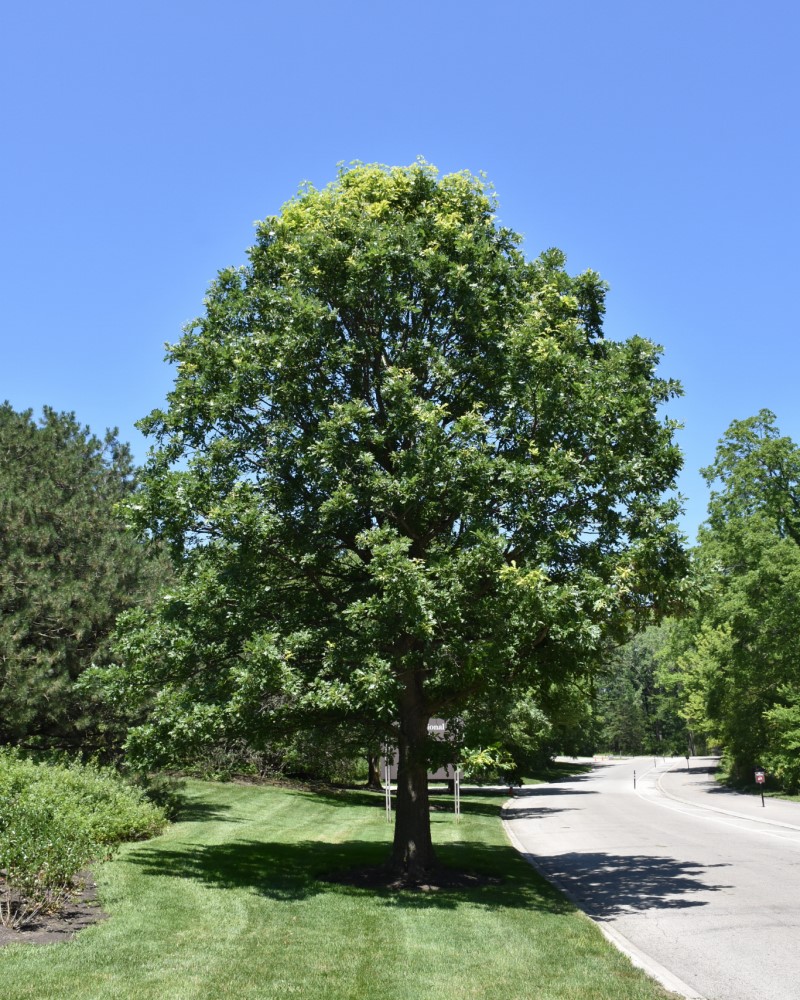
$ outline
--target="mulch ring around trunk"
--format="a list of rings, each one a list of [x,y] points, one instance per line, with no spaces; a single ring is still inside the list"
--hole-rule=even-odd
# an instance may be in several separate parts
[[[474,889],[489,885],[501,884],[502,878],[440,867],[415,875],[400,873],[386,866],[369,866],[317,875],[319,881],[368,889],[409,890],[424,892],[436,892],[442,890]]]
[[[71,939],[81,930],[106,918],[107,914],[103,912],[97,899],[97,886],[90,872],[81,872],[76,880],[76,888],[64,906],[54,912],[40,912],[19,929],[13,929],[0,925],[0,947],[13,943],[49,944]],[[7,886],[4,880],[0,875],[0,903],[4,904],[10,899],[13,906],[19,899]]]

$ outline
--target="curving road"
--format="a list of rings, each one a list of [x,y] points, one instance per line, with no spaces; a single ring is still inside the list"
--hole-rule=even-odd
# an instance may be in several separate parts
[[[506,806],[505,817],[513,842],[539,870],[566,891],[606,932],[667,985],[687,996],[719,1000],[800,1000],[800,803],[765,800],[721,790],[713,779],[714,759],[693,757],[689,774],[685,758],[654,762],[652,757],[597,764],[592,773],[549,785],[522,788]]]

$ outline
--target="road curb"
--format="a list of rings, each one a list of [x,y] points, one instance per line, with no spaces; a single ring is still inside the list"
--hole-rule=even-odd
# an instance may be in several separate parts
[[[622,934],[605,923],[597,920],[584,911],[568,887],[541,869],[535,855],[530,854],[519,841],[510,825],[509,820],[513,814],[513,808],[509,809],[509,804],[516,801],[512,798],[502,805],[501,818],[504,829],[512,845],[528,864],[549,882],[555,886],[591,921],[595,924],[606,939],[630,960],[633,965],[643,970],[666,989],[688,1000],[706,1000],[706,998],[631,942]]]
[[[662,778],[673,771],[679,764],[675,764],[658,776],[656,783],[658,790],[666,797],[686,805],[758,823],[800,831],[800,826],[764,817],[754,816],[686,799],[666,790],[661,783]]]

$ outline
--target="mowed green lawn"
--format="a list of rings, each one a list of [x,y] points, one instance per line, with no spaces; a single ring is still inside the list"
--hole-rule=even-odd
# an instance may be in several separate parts
[[[154,1000],[319,998],[323,1000],[609,1000],[663,1000],[667,994],[608,945],[597,929],[536,875],[508,844],[499,819],[499,799],[466,799],[460,825],[449,812],[433,813],[434,833],[441,859],[453,867],[502,875],[502,884],[432,893],[366,890],[318,881],[317,874],[380,862],[386,855],[391,829],[385,822],[381,797],[353,791],[327,795],[269,787],[189,782],[187,817],[154,841],[126,846],[115,860],[98,868],[102,902],[111,918],[82,932],[74,941],[49,946],[15,945],[0,950],[0,989],[4,1000]]]

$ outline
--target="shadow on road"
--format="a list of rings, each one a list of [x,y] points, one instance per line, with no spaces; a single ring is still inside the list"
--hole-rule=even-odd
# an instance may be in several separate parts
[[[554,808],[545,806],[539,807],[532,806],[523,808],[515,808],[512,810],[504,810],[501,814],[503,819],[508,820],[539,818],[548,817],[557,813],[562,813],[576,811],[575,808]]]
[[[724,884],[716,884],[704,877],[711,868],[728,867],[724,865],[702,865],[690,862],[681,862],[669,857],[633,856],[581,852],[564,854],[554,858],[541,859],[533,856],[528,857],[542,873],[556,881],[587,913],[598,919],[608,919],[628,913],[652,909],[673,909],[703,906],[709,901],[700,895],[732,888]]]

